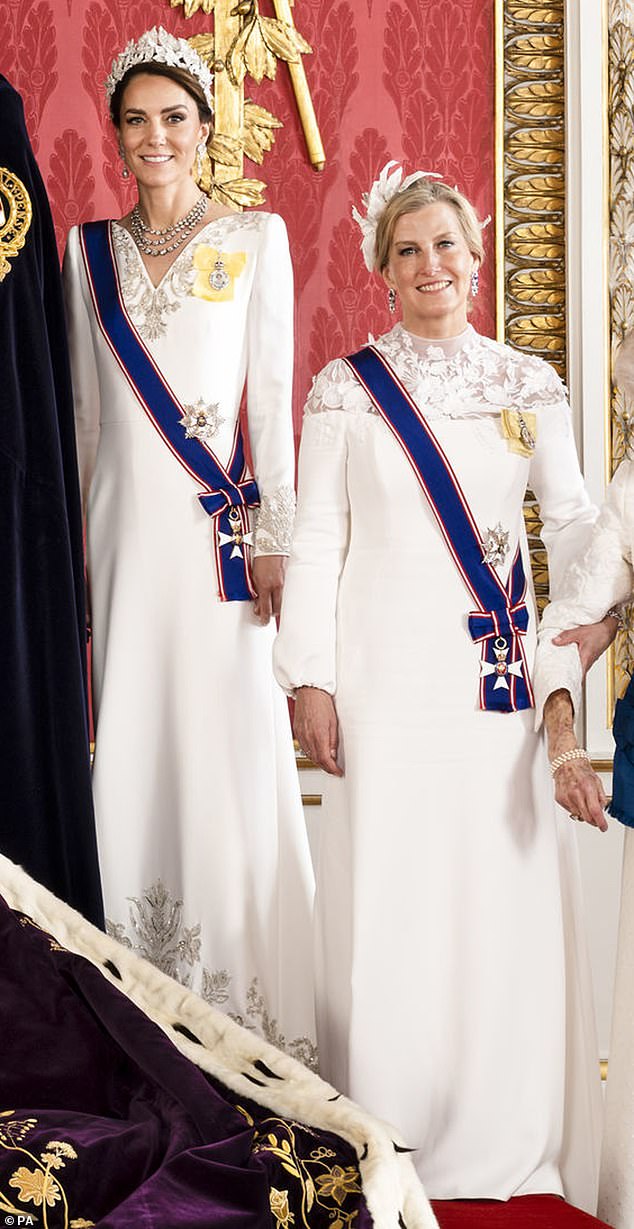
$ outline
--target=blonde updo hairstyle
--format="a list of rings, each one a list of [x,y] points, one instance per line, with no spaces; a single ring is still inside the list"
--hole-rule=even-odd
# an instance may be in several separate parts
[[[381,274],[388,264],[396,225],[399,218],[406,214],[412,213],[438,202],[446,203],[453,208],[461,231],[472,255],[482,265],[484,258],[481,225],[474,208],[468,199],[456,189],[438,180],[420,178],[404,190],[395,194],[389,201],[379,219],[376,230],[374,268]]]

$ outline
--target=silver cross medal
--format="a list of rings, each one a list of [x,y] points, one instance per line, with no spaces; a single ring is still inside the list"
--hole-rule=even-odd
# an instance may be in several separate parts
[[[522,677],[522,664],[521,660],[508,663],[506,659],[509,651],[508,642],[504,637],[497,637],[494,643],[493,648],[496,659],[495,664],[485,661],[481,661],[481,678],[494,674],[498,675],[493,690],[502,688],[509,689],[508,676]]]
[[[230,558],[238,557],[243,558],[242,545],[245,544],[253,547],[253,535],[251,532],[243,533],[241,517],[239,512],[234,508],[229,510],[229,518],[232,528],[232,534],[226,534],[218,529],[218,540],[221,547],[232,544],[233,548],[230,553]]]

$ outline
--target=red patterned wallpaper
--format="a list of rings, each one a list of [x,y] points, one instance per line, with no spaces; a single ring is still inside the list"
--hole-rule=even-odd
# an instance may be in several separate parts
[[[279,65],[276,82],[249,83],[251,96],[286,122],[262,169],[246,165],[245,173],[263,177],[269,185],[267,205],[284,215],[290,234],[297,284],[296,410],[298,423],[311,374],[333,356],[345,352],[390,326],[384,282],[368,275],[359,253],[359,234],[349,212],[389,157],[404,158],[408,171],[420,167],[436,170],[469,195],[482,215],[494,212],[494,75],[493,0],[295,0],[295,23],[316,50],[305,64],[327,156],[326,169],[319,175],[308,164],[286,67]],[[208,28],[210,19],[199,15],[188,21],[165,0],[2,0],[0,7],[0,70],[23,94],[29,130],[49,192],[61,249],[68,227],[79,220],[120,215],[130,204],[130,189],[121,179],[115,141],[107,118],[102,85],[112,59],[129,38],[158,23],[184,37]],[[494,335],[494,260],[492,227],[485,235],[489,250],[473,320],[479,330]],[[269,0],[262,0],[262,11],[271,12]]]

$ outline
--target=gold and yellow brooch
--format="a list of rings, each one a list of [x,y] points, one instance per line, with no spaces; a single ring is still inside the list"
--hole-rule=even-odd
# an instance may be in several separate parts
[[[525,457],[531,457],[535,449],[536,443],[536,415],[531,413],[523,413],[519,411],[504,408],[501,412],[501,421],[502,433],[508,442],[509,450],[518,455]]]
[[[193,266],[198,271],[192,290],[192,295],[213,302],[225,302],[234,299],[235,281],[241,274],[246,266],[247,256],[246,252],[224,253],[206,244],[200,244],[195,249],[193,257]]]

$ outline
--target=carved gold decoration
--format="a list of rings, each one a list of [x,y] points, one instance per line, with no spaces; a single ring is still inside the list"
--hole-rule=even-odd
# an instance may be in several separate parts
[[[610,0],[608,12],[608,87],[610,186],[610,322],[612,363],[623,337],[634,329],[634,42],[634,4],[629,0]],[[611,383],[611,474],[624,458],[634,456],[634,392],[616,387]],[[622,694],[634,669],[634,610],[631,606],[623,610],[624,622],[614,644],[614,684],[612,690],[618,696]]]
[[[26,187],[16,175],[6,168],[0,166],[0,283],[11,270],[11,260],[15,258],[24,245],[32,218],[32,206]]]
[[[192,37],[189,41],[214,72],[215,134],[209,143],[198,180],[200,186],[210,197],[238,209],[263,203],[266,185],[262,180],[243,177],[243,160],[245,155],[260,165],[273,145],[276,131],[283,124],[267,110],[244,96],[245,81],[248,75],[258,84],[265,78],[275,79],[278,60],[287,62],[311,163],[318,170],[324,169],[325,156],[301,57],[312,52],[311,47],[294,25],[290,0],[273,0],[276,17],[262,16],[258,0],[168,0],[172,7],[182,7],[186,19],[199,11],[214,15],[214,31]]]
[[[515,349],[546,358],[565,380],[566,376],[565,85],[565,0],[551,0],[550,4],[528,3],[524,0],[496,0],[496,205],[497,323],[498,339],[509,342]],[[541,540],[539,510],[534,495],[528,491],[525,506],[525,519],[538,606],[541,611],[548,598],[548,574],[546,554]]]

